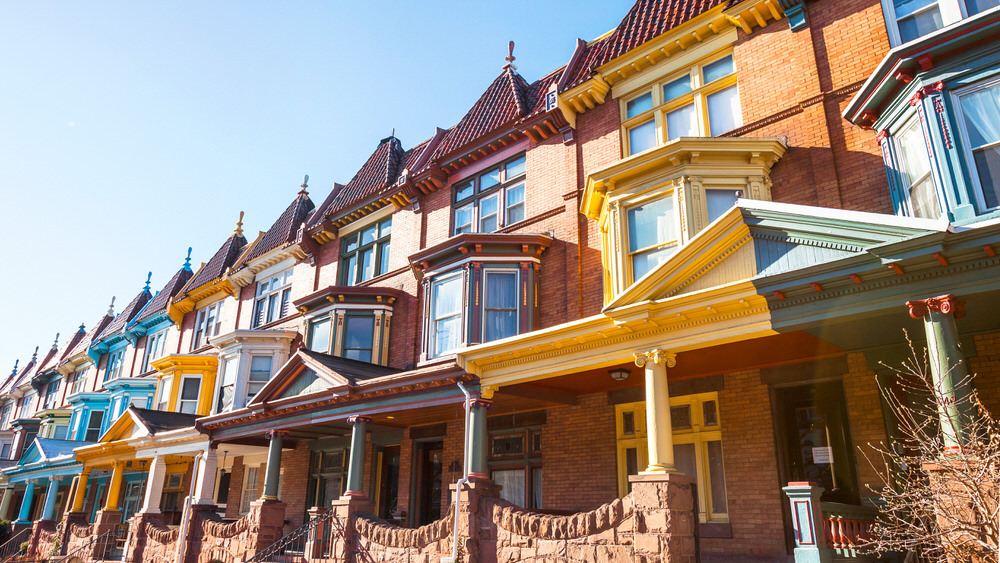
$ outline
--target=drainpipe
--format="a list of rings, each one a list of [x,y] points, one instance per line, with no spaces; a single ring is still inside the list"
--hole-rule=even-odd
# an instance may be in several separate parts
[[[183,557],[187,528],[190,517],[190,510],[191,502],[194,496],[194,491],[198,478],[199,467],[204,452],[199,452],[196,456],[193,464],[192,477],[189,489],[189,494],[186,498],[184,504],[177,541],[177,547],[175,559],[175,563],[184,563]]]
[[[458,535],[458,517],[460,494],[461,489],[468,481],[469,470],[468,463],[470,448],[470,441],[471,437],[470,430],[470,406],[471,396],[464,386],[461,382],[456,382],[465,397],[465,418],[463,460],[463,476],[457,482],[454,502],[453,519],[453,542],[451,558],[442,558],[442,562],[454,563],[457,559]]]

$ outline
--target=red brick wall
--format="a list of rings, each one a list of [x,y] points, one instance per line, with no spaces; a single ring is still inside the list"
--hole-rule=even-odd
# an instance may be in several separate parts
[[[285,515],[286,522],[285,533],[290,532],[305,522],[307,506],[307,495],[308,489],[310,453],[308,441],[299,441],[293,449],[287,449],[283,450],[281,459],[282,473],[280,500],[286,504]],[[261,478],[266,468],[261,468]]]
[[[994,418],[1000,418],[1000,332],[975,335],[974,339],[975,347],[975,356],[968,359],[969,372],[975,376],[975,386],[982,404]],[[965,351],[971,355],[972,351]]]
[[[864,453],[872,456],[874,451],[868,444],[886,443],[887,438],[879,388],[876,383],[874,371],[869,370],[864,353],[857,352],[847,355],[849,371],[843,378],[843,384],[848,415],[850,433],[853,444],[853,454],[856,460],[859,494],[862,498],[874,496],[869,487],[879,490],[882,482],[881,477]]]

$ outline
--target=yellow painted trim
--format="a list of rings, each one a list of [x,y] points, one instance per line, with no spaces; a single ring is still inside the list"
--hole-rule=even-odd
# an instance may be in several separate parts
[[[178,405],[178,396],[184,376],[200,376],[201,380],[197,410],[196,414],[203,416],[210,414],[211,410],[211,403],[214,393],[218,369],[218,357],[213,355],[173,354],[153,361],[151,365],[157,372],[158,383],[155,397],[159,401],[164,377],[171,376],[171,383],[166,410],[177,413]]]
[[[238,299],[239,295],[239,290],[228,277],[211,281],[197,288],[187,290],[183,296],[169,303],[167,307],[167,314],[177,326],[181,326],[184,315],[195,310],[198,303],[208,298],[222,293],[226,296],[232,296]]]

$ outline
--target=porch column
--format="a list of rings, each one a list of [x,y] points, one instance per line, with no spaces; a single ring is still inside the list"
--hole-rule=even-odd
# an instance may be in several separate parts
[[[113,468],[113,472],[108,486],[106,503],[102,510],[109,511],[118,511],[120,492],[122,484],[124,471],[124,462],[116,462]]]
[[[35,481],[32,480],[27,481],[22,501],[18,518],[16,524],[32,524],[31,515],[31,506],[35,488]]]
[[[81,512],[83,511],[88,483],[91,470],[89,469],[84,469],[79,476],[79,478],[75,492],[73,502],[71,509],[72,512]]]
[[[278,500],[278,490],[283,442],[283,438],[286,432],[270,430],[265,435],[270,441],[265,476],[264,490],[261,498],[265,500]]]
[[[215,505],[215,481],[218,465],[216,448],[209,447],[203,454],[202,462],[199,466],[199,472],[197,476],[194,504],[201,505]]]
[[[42,520],[49,521],[54,520],[54,516],[56,505],[56,498],[58,493],[59,481],[60,477],[50,476],[43,507]]]
[[[646,352],[635,354],[635,365],[645,368],[645,392],[648,457],[649,464],[644,473],[652,473],[675,472],[672,435],[667,375],[667,367],[675,367],[677,355],[657,349]]]
[[[347,488],[344,496],[359,497],[364,497],[363,486],[363,479],[365,452],[365,443],[367,432],[367,423],[373,422],[371,418],[363,416],[353,416],[348,418],[348,422],[353,425],[350,455],[349,460]]]
[[[14,491],[14,488],[4,488],[3,493],[2,499],[0,499],[0,519],[8,519],[7,516],[10,506]]]
[[[148,475],[143,505],[140,511],[144,513],[159,513],[163,486],[165,479],[166,468],[165,457],[156,455],[150,465]]]
[[[966,442],[965,429],[970,414],[968,370],[960,344],[955,320],[964,317],[964,302],[957,300],[953,294],[907,302],[910,316],[915,319],[923,319],[930,361],[931,373],[934,385],[942,436],[946,450],[957,450]]]
[[[492,408],[493,401],[482,398],[476,398],[469,401],[470,415],[470,427],[469,431],[471,440],[469,445],[467,465],[470,478],[481,479],[488,479],[486,454],[488,441],[487,418],[488,410]]]

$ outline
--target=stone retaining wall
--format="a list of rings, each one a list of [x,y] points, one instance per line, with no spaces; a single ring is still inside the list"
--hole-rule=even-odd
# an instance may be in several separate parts
[[[124,556],[125,561],[132,561],[146,563],[172,563],[176,560],[177,548],[178,529],[172,529],[164,524],[159,514],[139,513],[132,517],[130,524],[130,532]]]

